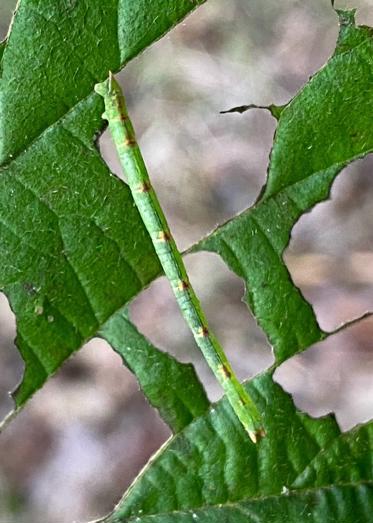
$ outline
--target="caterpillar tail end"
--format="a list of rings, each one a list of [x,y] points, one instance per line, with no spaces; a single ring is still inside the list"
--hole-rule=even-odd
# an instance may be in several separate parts
[[[266,436],[266,432],[265,432],[264,428],[260,428],[256,430],[247,430],[247,432],[252,442],[255,444],[257,443]]]
[[[242,411],[237,414],[241,422],[252,442],[255,444],[257,443],[266,436],[266,432],[263,425],[263,421],[261,416],[259,412],[249,396],[247,395],[245,390],[246,404],[243,413]]]
[[[263,438],[267,435],[263,425],[263,419],[252,399],[242,384],[238,384],[241,388],[240,393],[239,407],[235,409],[236,414],[246,432],[254,444],[258,443]]]

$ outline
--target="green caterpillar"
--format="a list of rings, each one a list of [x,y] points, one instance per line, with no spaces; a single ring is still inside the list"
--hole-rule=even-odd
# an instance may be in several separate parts
[[[104,98],[105,110],[103,116],[109,123],[109,128],[136,205],[153,242],[157,254],[165,274],[169,281],[183,315],[193,335],[207,362],[223,388],[234,411],[253,442],[257,441],[264,433],[261,422],[261,417],[253,401],[235,375],[227,358],[217,339],[210,330],[198,299],[190,283],[183,260],[174,240],[156,194],[152,187],[146,167],[136,139],[134,129],[129,117],[124,96],[119,85],[111,73],[106,81],[95,86],[95,91]]]

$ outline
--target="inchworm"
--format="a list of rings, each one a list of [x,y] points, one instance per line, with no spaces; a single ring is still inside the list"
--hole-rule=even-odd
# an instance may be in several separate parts
[[[190,283],[182,257],[177,247],[156,194],[151,184],[143,158],[136,140],[134,129],[129,117],[124,96],[119,85],[111,73],[106,81],[95,86],[95,91],[104,98],[105,110],[103,116],[109,123],[109,128],[136,205],[153,242],[157,256],[170,283],[182,313],[193,334],[195,339],[207,362],[223,388],[234,411],[253,442],[257,441],[264,433],[259,412],[254,402],[236,376],[221,346],[209,327],[200,303]]]

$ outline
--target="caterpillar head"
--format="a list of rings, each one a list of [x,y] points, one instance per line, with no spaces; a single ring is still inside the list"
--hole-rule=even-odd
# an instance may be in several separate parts
[[[95,92],[104,98],[109,97],[114,97],[120,95],[121,91],[119,85],[114,76],[110,71],[108,78],[103,82],[96,84],[94,87]]]

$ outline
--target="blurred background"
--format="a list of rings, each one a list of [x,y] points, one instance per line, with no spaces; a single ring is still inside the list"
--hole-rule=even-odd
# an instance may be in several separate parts
[[[132,117],[154,183],[180,248],[184,249],[221,223],[252,204],[263,186],[275,124],[269,113],[257,110],[243,114],[220,115],[218,111],[242,104],[284,104],[325,62],[335,47],[337,20],[328,0],[229,0],[211,0],[132,63],[120,77],[126,91]],[[167,428],[144,400],[133,377],[103,340],[92,340],[51,379],[0,437],[0,523],[59,523],[85,521],[107,513],[153,453],[170,434]],[[373,209],[370,203],[373,196],[372,157],[349,166],[338,178],[332,190],[332,200],[319,205],[302,217],[295,228],[285,258],[294,280],[313,305],[322,328],[329,330],[373,308]],[[275,377],[293,395],[298,406],[316,417],[333,410],[343,430],[373,417],[373,320],[365,320],[283,364]],[[243,283],[214,254],[202,253],[187,257],[187,266],[211,323],[220,338],[241,379],[251,376],[273,363],[270,347],[242,300]],[[183,361],[193,361],[213,401],[222,394],[202,360],[180,316],[166,281],[162,277],[136,298],[131,307],[133,322],[160,348],[170,352]],[[0,295],[0,416],[5,415],[12,407],[8,394],[22,376],[22,363],[13,344],[16,324],[5,297]],[[358,22],[373,25],[372,0],[337,1],[338,7],[358,7]],[[0,0],[0,34],[5,37],[15,0]],[[99,145],[113,171],[121,175],[108,135],[103,136]]]

